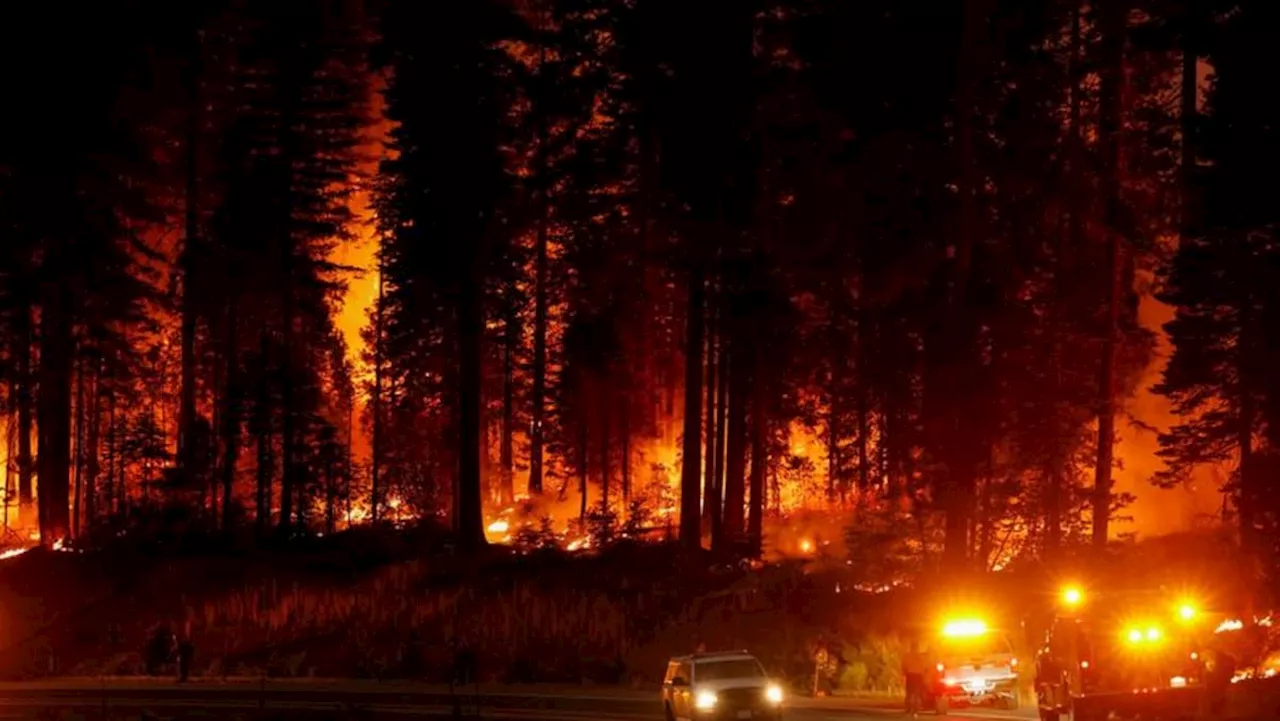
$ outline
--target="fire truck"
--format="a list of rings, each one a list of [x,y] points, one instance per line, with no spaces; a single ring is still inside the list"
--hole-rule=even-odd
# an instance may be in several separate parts
[[[1036,691],[1041,721],[1100,721],[1113,718],[1188,718],[1201,707],[1206,680],[1205,641],[1214,624],[1193,599],[1168,597],[1166,593],[1153,591],[1104,594],[1089,597],[1078,587],[1065,588],[1036,660]]]

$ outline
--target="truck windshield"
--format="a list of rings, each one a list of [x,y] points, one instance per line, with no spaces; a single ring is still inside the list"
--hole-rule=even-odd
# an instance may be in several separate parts
[[[763,669],[755,659],[732,659],[713,661],[697,662],[695,666],[695,680],[700,681],[714,681],[743,678],[759,678],[765,675]]]

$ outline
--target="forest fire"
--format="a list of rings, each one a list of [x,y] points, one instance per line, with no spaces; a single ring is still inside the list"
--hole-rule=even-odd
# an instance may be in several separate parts
[[[486,529],[486,538],[491,543],[510,543],[512,539],[510,522],[504,518],[499,518],[489,523]]]
[[[938,558],[996,571],[1070,547],[1205,523],[1202,510],[1234,510],[1248,536],[1246,492],[1264,498],[1265,465],[1218,497],[1212,474],[1268,450],[1252,444],[1280,402],[1234,408],[1214,379],[1248,376],[1244,367],[1208,367],[1202,352],[1272,332],[1215,317],[1207,341],[1194,314],[1237,303],[1181,265],[1201,263],[1190,230],[1236,217],[1186,177],[1236,167],[1197,153],[1240,152],[1190,116],[1219,109],[1200,96],[1201,60],[1153,18],[1054,13],[1015,42],[963,59],[944,54],[976,43],[977,14],[942,44],[901,36],[896,14],[860,16],[826,4],[756,16],[737,7],[691,36],[653,43],[628,3],[605,3],[589,12],[511,3],[509,23],[469,16],[465,33],[429,38],[410,5],[393,1],[370,16],[315,17],[315,26],[255,8],[230,10],[231,22],[193,16],[132,36],[127,50],[87,32],[86,46],[120,61],[154,63],[154,83],[143,89],[111,63],[56,77],[66,116],[90,125],[55,168],[7,146],[0,175],[0,314],[5,530],[81,548],[138,531],[295,539],[376,523],[397,530],[430,523],[468,549],[490,543],[601,551],[620,540],[672,539],[693,550],[826,560],[843,550],[918,568]],[[963,70],[933,84],[898,76],[855,99],[833,89],[885,56]],[[886,132],[885,108],[909,108],[920,138]],[[23,144],[61,148],[66,138],[32,121]],[[72,192],[48,178],[115,178],[105,187]],[[842,56],[818,29],[839,28],[856,50]],[[688,27],[689,18],[657,9],[657,26]],[[429,39],[452,43],[440,56],[410,52]],[[421,97],[458,112],[439,119],[418,106]],[[478,107],[467,86],[503,88]],[[1219,278],[1241,270],[1209,252]],[[1034,71],[1019,64],[1028,48],[1044,56]],[[467,82],[442,81],[462,67],[479,68]],[[1209,411],[1222,402],[1240,429]],[[1253,398],[1277,392],[1259,379]]]
[[[229,710],[227,681],[254,679],[237,704],[429,716],[442,699],[559,721],[628,714],[753,718],[832,713],[864,718],[890,694],[946,717],[950,701],[996,705],[992,715],[1091,718],[1085,696],[1143,702],[1173,690],[1215,706],[1228,666],[1280,677],[1280,492],[1280,384],[1272,371],[1280,348],[1280,113],[1272,95],[1280,3],[956,1],[939,8],[893,0],[680,3],[615,0],[413,1],[106,3],[22,3],[0,10],[0,59],[15,107],[0,138],[0,647],[0,679],[44,679],[3,700],[25,718],[80,698],[150,715],[149,705]],[[749,693],[702,665],[723,662],[767,687]]]

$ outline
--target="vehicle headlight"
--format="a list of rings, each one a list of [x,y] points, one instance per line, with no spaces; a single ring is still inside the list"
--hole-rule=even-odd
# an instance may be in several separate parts
[[[702,710],[709,710],[714,708],[717,703],[717,695],[711,691],[699,691],[695,697],[695,708]]]
[[[773,684],[771,684],[765,688],[765,696],[768,701],[773,704],[780,704],[783,700],[783,692],[780,686]]]

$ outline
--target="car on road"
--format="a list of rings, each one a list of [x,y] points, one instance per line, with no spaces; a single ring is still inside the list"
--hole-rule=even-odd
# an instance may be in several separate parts
[[[769,678],[762,664],[746,650],[714,653],[702,653],[672,658],[668,664],[662,689],[662,698],[666,721],[695,721],[750,720],[778,721],[782,718],[784,697],[781,685]]]

